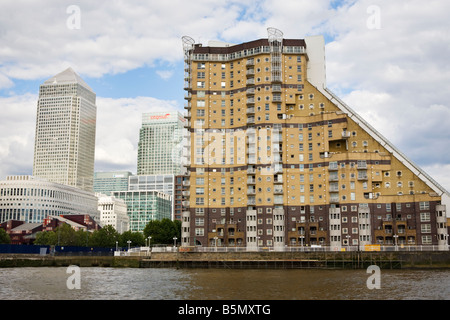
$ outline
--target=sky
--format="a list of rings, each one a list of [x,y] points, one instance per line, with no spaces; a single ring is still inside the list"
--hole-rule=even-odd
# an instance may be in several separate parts
[[[327,87],[440,184],[450,191],[450,52],[450,1],[434,0],[275,0],[142,0],[78,0],[1,0],[0,8],[0,180],[9,175],[32,174],[36,110],[39,87],[43,82],[69,67],[73,68],[97,94],[97,121],[95,171],[127,170],[136,173],[138,136],[143,112],[184,111],[182,36],[186,35],[205,45],[212,39],[236,44],[267,37],[267,27],[281,29],[285,38],[302,38],[321,34],[325,41]]]

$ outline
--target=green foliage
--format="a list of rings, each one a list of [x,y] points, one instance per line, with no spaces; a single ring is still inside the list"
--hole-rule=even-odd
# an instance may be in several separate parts
[[[0,228],[0,244],[9,244],[10,242],[10,238],[6,231],[2,228]]]
[[[89,246],[102,247],[115,247],[116,245],[116,241],[119,241],[119,235],[115,228],[110,225],[106,225],[106,226],[100,229],[93,232],[90,238]]]
[[[181,237],[181,221],[173,221],[169,219],[163,219],[161,220],[154,220],[149,222],[146,226],[143,231],[144,235],[144,239],[151,235],[151,244],[173,244],[174,242],[173,238],[177,236],[178,242]]]
[[[127,241],[131,241],[130,246],[131,247],[143,246],[145,245],[145,241],[143,236],[142,233],[138,232],[126,231],[127,232],[122,233],[119,238],[119,246],[122,247],[128,247],[128,245]]]
[[[91,232],[87,232],[83,230],[76,231],[67,224],[63,224],[52,231],[44,231],[37,234],[34,244],[39,245],[79,246],[102,247],[116,247],[116,240],[119,247],[125,248],[129,247],[127,241],[131,241],[130,247],[144,246],[148,236],[152,236],[151,240],[151,244],[174,244],[173,237],[177,237],[177,243],[181,237],[181,222],[168,219],[149,221],[142,233],[129,231],[119,234],[112,226],[108,225],[98,230]],[[2,243],[2,237],[0,228],[0,243]]]

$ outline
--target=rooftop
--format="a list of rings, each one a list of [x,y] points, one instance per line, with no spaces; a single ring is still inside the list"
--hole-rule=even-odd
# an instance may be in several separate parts
[[[68,68],[62,72],[50,78],[43,83],[43,85],[65,84],[68,84],[77,83],[91,91],[93,91],[91,87],[70,67]]]

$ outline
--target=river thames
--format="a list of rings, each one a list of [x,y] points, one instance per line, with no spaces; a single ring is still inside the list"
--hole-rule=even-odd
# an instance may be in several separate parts
[[[368,280],[371,275],[366,269],[343,270],[295,269],[297,270],[273,269],[264,270],[258,269],[225,269],[119,268],[85,267],[78,270],[78,280],[79,288],[71,288],[72,271],[65,267],[52,267],[26,268],[0,268],[0,300],[175,300],[450,300],[450,269],[416,270],[379,270],[379,288],[369,288]]]

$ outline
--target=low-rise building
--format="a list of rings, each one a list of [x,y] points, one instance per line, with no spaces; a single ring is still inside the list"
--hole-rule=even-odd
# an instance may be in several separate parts
[[[129,218],[127,214],[127,207],[123,199],[119,199],[113,196],[109,196],[102,194],[97,194],[98,198],[98,209],[100,213],[100,218],[102,226],[110,225],[114,227],[118,233],[122,234],[124,232],[129,230]]]
[[[49,216],[74,215],[89,215],[97,224],[100,223],[100,215],[98,211],[97,204],[98,200],[94,193],[82,190],[78,188],[44,180],[33,176],[9,176],[4,180],[0,181],[0,223],[10,220],[18,220],[30,223],[42,223],[45,218]]]

